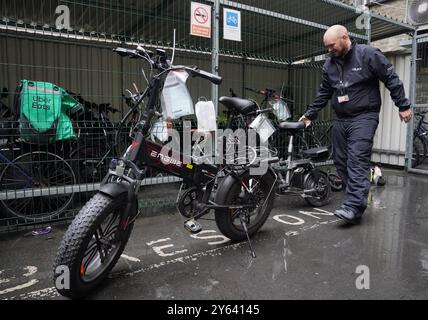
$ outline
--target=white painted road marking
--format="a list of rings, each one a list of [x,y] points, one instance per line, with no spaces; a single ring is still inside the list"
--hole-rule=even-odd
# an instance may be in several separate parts
[[[113,273],[108,276],[111,278],[130,277],[142,272],[146,272],[179,262],[184,263],[187,261],[195,261],[202,257],[221,255],[223,251],[231,249],[235,250],[242,246],[246,246],[247,242],[238,243],[224,246],[182,257],[178,257],[174,259],[147,266],[135,271],[126,273]],[[55,298],[60,296],[55,287],[51,287],[22,294],[21,295],[7,298],[11,300],[18,299],[22,300],[25,299]],[[337,223],[340,219],[320,222],[310,226],[302,226],[296,231],[288,231],[285,235],[289,237],[297,236],[303,232],[316,229],[323,225]],[[279,222],[291,225],[302,225],[301,221],[306,222],[302,219],[291,215],[277,215],[272,218]],[[39,280],[35,279],[22,285],[0,291],[1,295],[30,287],[39,282]],[[186,252],[187,250],[176,251],[171,254],[164,253],[162,249],[168,248],[174,246],[173,244],[152,248],[158,255],[164,257]],[[203,239],[222,238],[223,240],[209,243],[210,245],[221,244],[230,240],[221,235],[212,235],[210,236],[190,236],[195,239]],[[305,215],[310,216],[319,220],[316,215],[322,215],[329,216],[334,214],[320,209],[313,209],[320,212],[307,211],[299,212]],[[28,277],[38,272],[36,267],[29,266],[24,268],[27,272],[23,276]],[[171,240],[170,238],[166,238],[146,243],[150,246]],[[140,259],[125,255],[122,255],[123,258],[131,261],[141,263]],[[299,222],[289,223],[279,218],[286,216]],[[288,268],[286,258],[286,250],[284,250],[284,268],[286,273]],[[200,234],[207,233],[214,233],[214,230],[206,230]],[[11,279],[0,279],[4,283]],[[0,270],[0,275],[5,271],[6,270]],[[286,249],[286,242],[284,242],[284,248]],[[256,242],[261,241],[261,239],[254,241]]]
[[[36,279],[34,279],[30,281],[21,285],[6,289],[7,290],[0,291],[0,295],[6,294],[11,292],[23,289],[34,285],[40,281]]]
[[[214,239],[218,238],[223,239],[220,241],[208,242],[208,245],[217,245],[229,242],[231,240],[226,237],[222,235],[218,234],[209,236],[201,236],[202,234],[211,233],[217,233],[217,231],[215,230],[203,230],[197,234],[191,235],[192,238],[197,239],[207,240],[208,239]]]
[[[40,281],[36,279],[33,279],[23,284],[19,285],[9,288],[0,291],[0,295],[3,295],[12,292],[24,289],[34,285]],[[21,275],[27,278],[36,274],[38,270],[38,268],[34,266],[27,266],[22,269],[27,272]],[[9,283],[12,279],[16,279],[16,277],[11,277],[13,278],[5,279],[0,279],[0,284],[3,283]],[[7,270],[0,270],[0,275],[5,271]]]
[[[169,245],[160,246],[156,246],[152,248],[159,256],[164,257],[169,257],[184,253],[188,251],[187,249],[182,250],[178,251],[174,251],[169,253],[164,252],[164,249],[174,247],[174,244],[167,244]],[[170,237],[165,239],[162,239],[155,241],[147,243],[147,245],[151,246],[154,244],[167,241],[171,241]]]

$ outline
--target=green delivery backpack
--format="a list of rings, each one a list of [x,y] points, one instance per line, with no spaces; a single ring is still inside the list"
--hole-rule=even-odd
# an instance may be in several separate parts
[[[18,86],[15,104],[15,108],[19,121],[20,137],[25,141],[31,143],[45,144],[63,140],[67,140],[76,138],[73,126],[70,119],[66,113],[70,114],[81,107],[79,103],[63,89],[51,83],[25,80],[21,80]]]

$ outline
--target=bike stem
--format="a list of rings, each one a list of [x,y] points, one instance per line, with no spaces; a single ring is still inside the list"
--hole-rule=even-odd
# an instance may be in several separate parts
[[[293,149],[294,135],[291,135],[290,138],[288,148],[287,166],[286,182],[288,186],[290,182],[291,171],[290,168],[291,168],[292,158]]]

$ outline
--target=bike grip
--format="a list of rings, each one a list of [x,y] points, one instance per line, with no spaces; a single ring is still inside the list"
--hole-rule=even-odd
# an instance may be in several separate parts
[[[119,47],[115,48],[112,50],[121,56],[128,56],[129,54],[128,49]]]
[[[120,55],[122,57],[136,58],[140,58],[140,57],[137,51],[135,50],[118,47],[118,48],[113,49],[113,51]]]
[[[217,85],[220,85],[222,81],[222,77],[216,75],[202,70],[197,69],[199,70],[194,70],[195,75],[208,80]]]

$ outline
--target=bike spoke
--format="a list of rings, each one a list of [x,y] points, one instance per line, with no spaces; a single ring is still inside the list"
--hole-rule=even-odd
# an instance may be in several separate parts
[[[93,250],[97,250],[97,240],[93,241],[93,239],[92,239],[88,246],[86,250],[84,258],[85,257],[89,254],[90,251],[91,253]]]
[[[117,215],[113,214],[112,218],[109,222],[107,226],[104,231],[104,238],[105,236],[107,239],[107,234],[108,236],[111,232],[111,228],[114,227],[112,228],[116,228],[119,226],[117,225],[113,227],[114,222],[119,218],[119,215]]]
[[[96,231],[94,235],[95,235],[97,246],[98,251],[100,255],[101,262],[103,262],[105,257],[104,254],[101,241],[100,240],[102,237],[102,231],[100,226],[97,231]],[[99,232],[101,233],[101,237],[100,238],[100,234],[97,233]]]
[[[82,259],[85,260],[86,257],[86,260],[83,264],[83,269],[85,272],[88,268],[90,264],[93,260],[93,259],[96,255],[98,253],[97,246],[95,246],[91,251],[90,255],[88,252],[89,257],[88,255],[87,259],[86,256]],[[83,273],[84,275],[84,272]]]
[[[118,225],[114,226],[107,234],[106,232],[105,239],[112,240],[114,240],[114,237],[112,238],[109,237],[114,236],[119,228],[119,226]]]

